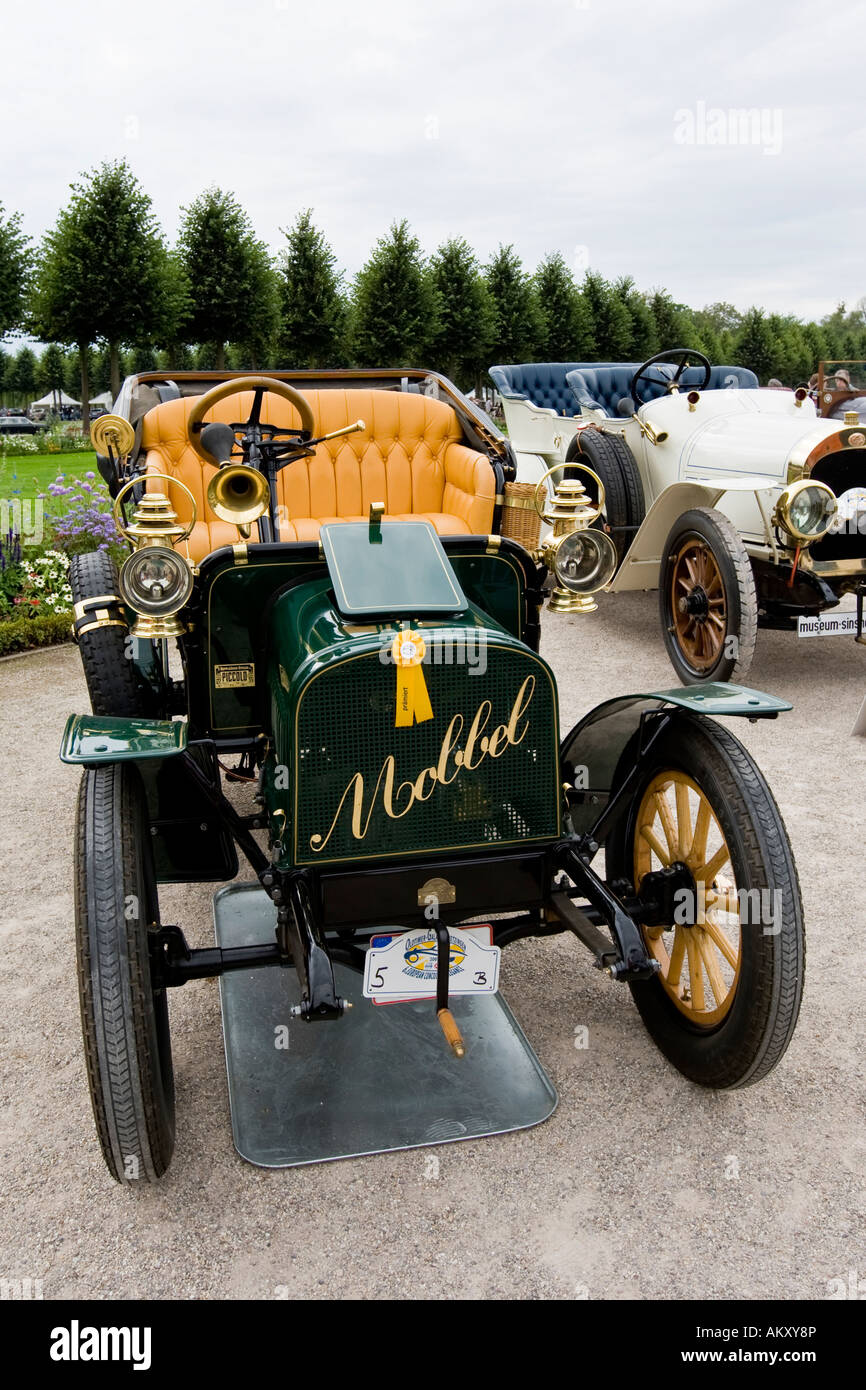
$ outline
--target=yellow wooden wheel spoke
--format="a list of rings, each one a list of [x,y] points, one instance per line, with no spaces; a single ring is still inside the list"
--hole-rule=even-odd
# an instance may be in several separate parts
[[[711,822],[711,809],[705,797],[701,796],[694,829],[693,840],[689,856],[689,863],[692,864],[697,860],[703,861],[706,854],[708,834]]]
[[[697,941],[698,949],[703,961],[707,976],[717,1005],[721,1005],[728,994],[728,987],[725,982],[720,969],[715,945],[705,930],[698,929]]]
[[[669,855],[662,845],[654,831],[650,825],[643,825],[640,830],[640,834],[659,859],[663,866],[668,867],[671,861]]]
[[[678,834],[671,807],[666,794],[662,791],[656,791],[655,796],[655,802],[665,835],[670,855],[675,856],[678,851]]]
[[[695,1011],[703,1013],[706,1009],[702,961],[693,929],[684,929],[686,936],[686,945],[692,1006]]]
[[[666,974],[666,983],[672,988],[677,987],[680,982],[686,945],[686,928],[678,925],[675,930],[674,940],[669,959],[668,968]]]
[[[729,851],[727,845],[724,841],[720,847],[708,862],[695,872],[695,877],[698,882],[702,882],[709,885],[713,883],[719,870],[729,859]]]
[[[633,849],[633,881],[637,885],[660,864],[664,868],[682,858],[691,870],[698,896],[696,919],[691,927],[671,921],[641,928],[648,951],[659,964],[658,982],[675,1008],[695,1025],[707,1029],[715,1028],[728,1014],[738,987],[743,936],[739,925],[736,877],[731,865],[720,880],[719,873],[732,859],[717,815],[704,792],[684,771],[660,768],[646,787],[637,812]]]
[[[738,959],[738,954],[730,940],[721,929],[715,921],[708,916],[704,923],[704,929],[732,968],[736,970]]]
[[[679,833],[678,858],[685,861],[691,846],[692,830],[689,800],[689,787],[683,782],[678,780],[675,785],[678,829]]]
[[[706,900],[707,906],[727,912],[735,914],[739,913],[739,903],[736,888],[727,887],[714,889],[708,888],[706,892]]]

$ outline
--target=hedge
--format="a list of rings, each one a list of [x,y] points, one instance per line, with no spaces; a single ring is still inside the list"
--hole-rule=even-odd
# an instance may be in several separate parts
[[[6,620],[0,620],[0,655],[71,640],[72,612],[65,613],[48,613],[30,617],[16,617]]]

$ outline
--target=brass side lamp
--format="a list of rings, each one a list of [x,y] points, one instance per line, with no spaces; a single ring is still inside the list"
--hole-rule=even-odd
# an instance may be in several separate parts
[[[184,628],[177,615],[189,600],[194,582],[190,561],[176,551],[175,546],[192,532],[197,518],[197,508],[194,496],[181,481],[164,474],[148,474],[148,479],[161,478],[182,488],[191,500],[192,514],[188,525],[181,524],[167,494],[156,492],[146,492],[136,506],[131,524],[124,526],[120,507],[124,496],[141,478],[130,479],[119,491],[114,502],[113,515],[118,532],[133,544],[135,551],[124,561],[119,573],[119,588],[122,601],[138,615],[131,634],[138,638],[158,640],[182,635]]]
[[[606,492],[598,475],[586,466],[569,461],[547,470],[536,487],[534,501],[541,519],[552,526],[553,531],[541,548],[541,558],[558,582],[548,602],[551,611],[588,613],[596,610],[598,605],[591,596],[609,582],[618,566],[616,548],[606,531],[590,528],[603,512]],[[581,481],[573,477],[562,478],[554,486],[552,505],[546,506],[539,494],[550,476],[567,470],[584,472],[592,478],[598,489],[598,502],[594,505]]]

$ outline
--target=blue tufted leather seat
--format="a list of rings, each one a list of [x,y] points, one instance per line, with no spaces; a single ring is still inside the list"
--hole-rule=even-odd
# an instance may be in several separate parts
[[[617,416],[619,400],[629,396],[630,384],[639,364],[585,365],[567,373],[567,384],[582,410],[602,410],[609,416]],[[754,389],[758,387],[758,379],[754,373],[742,367],[719,365],[711,368],[708,390],[718,390],[727,388]],[[668,363],[658,363],[650,370],[660,378],[658,385],[647,376],[642,384],[641,393],[646,400],[655,400],[666,393],[662,379],[670,380],[674,376],[675,366]],[[682,375],[680,388],[687,389],[698,386],[702,382],[704,373],[702,367],[688,367]]]
[[[537,406],[555,411],[558,416],[573,417],[579,413],[579,408],[573,392],[567,381],[567,375],[575,369],[595,368],[600,366],[614,368],[616,364],[556,363],[529,363],[490,367],[489,374],[501,395],[509,399],[527,401]],[[629,375],[629,379],[640,364],[633,364]],[[624,364],[621,369],[626,372],[628,364]]]
[[[640,364],[587,366],[567,373],[567,383],[581,410],[603,410],[606,415],[617,416],[617,405],[622,398],[628,397],[631,381]],[[660,383],[656,385],[650,384],[644,387],[645,394],[651,399],[664,394],[664,386]],[[674,369],[667,364],[658,364],[659,376],[670,378]]]
[[[554,410],[559,417],[575,417],[583,408],[603,411],[615,417],[619,400],[628,396],[631,379],[641,363],[629,363],[534,363],[491,366],[488,372],[501,395],[507,399],[528,401],[536,406]],[[742,367],[721,365],[712,367],[708,389],[715,390],[733,386],[745,389],[756,389],[759,383],[754,373]],[[697,386],[703,378],[702,367],[689,367],[682,376],[683,387]],[[665,394],[663,385],[644,382],[643,393],[650,400]],[[661,363],[654,368],[660,378],[670,378],[675,370],[673,364]]]

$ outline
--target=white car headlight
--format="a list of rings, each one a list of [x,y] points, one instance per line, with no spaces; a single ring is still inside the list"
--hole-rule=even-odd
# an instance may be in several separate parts
[[[127,558],[119,572],[120,595],[125,603],[136,612],[143,615],[166,617],[177,613],[188,601],[192,593],[194,582],[190,567],[184,558],[168,548],[160,546],[145,546]]]
[[[803,479],[789,486],[779,497],[773,517],[774,523],[786,531],[801,544],[808,544],[822,537],[832,526],[837,509],[837,500],[831,489],[824,483]]]

